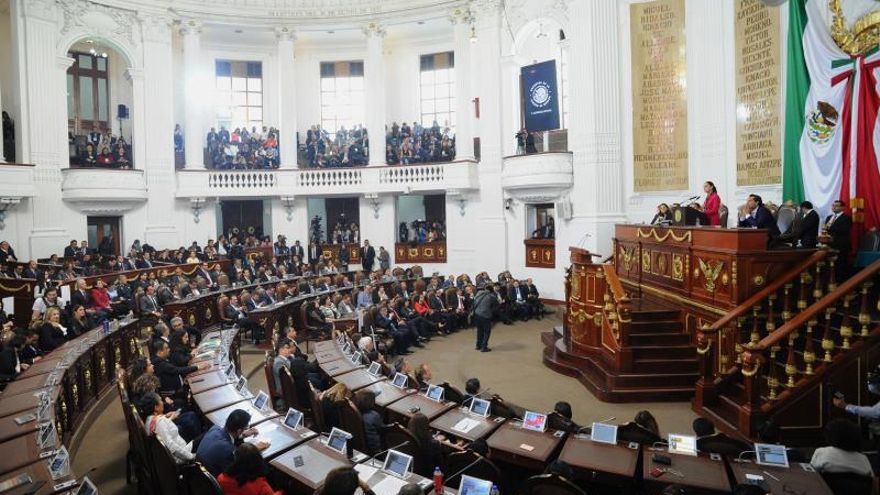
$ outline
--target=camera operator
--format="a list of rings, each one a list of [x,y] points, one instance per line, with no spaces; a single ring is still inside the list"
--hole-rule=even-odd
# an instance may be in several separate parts
[[[854,415],[871,420],[876,420],[880,419],[880,401],[871,406],[859,406],[847,403],[841,393],[835,393],[832,402],[834,406],[841,408]],[[880,365],[868,374],[866,380],[868,391],[876,395],[880,395]],[[880,423],[874,421],[869,428],[874,438],[880,436]]]

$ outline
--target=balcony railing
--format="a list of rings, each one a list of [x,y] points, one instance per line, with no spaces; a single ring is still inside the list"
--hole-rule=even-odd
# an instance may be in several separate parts
[[[74,203],[82,212],[99,213],[122,213],[139,204],[146,202],[148,196],[144,170],[122,170],[83,168],[69,168],[61,170],[62,176],[62,199],[70,203]]]
[[[507,194],[528,203],[537,203],[554,201],[571,188],[573,181],[572,152],[546,152],[504,157],[503,163],[502,186]]]
[[[18,198],[35,196],[34,175],[35,166],[26,164],[1,163],[0,166],[0,197],[14,197]]]
[[[279,169],[268,171],[238,171],[182,170],[177,173],[178,180],[177,197],[185,198],[192,197],[305,196],[345,193],[354,194],[399,193],[441,191],[462,191],[478,189],[477,163],[470,161],[403,166],[373,166],[343,169]]]

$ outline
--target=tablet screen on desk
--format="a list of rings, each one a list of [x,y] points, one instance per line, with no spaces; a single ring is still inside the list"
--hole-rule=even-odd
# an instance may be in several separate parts
[[[290,408],[287,413],[284,420],[284,425],[293,430],[297,430],[301,426],[303,418],[303,413],[295,409]]]
[[[526,411],[523,418],[522,427],[533,431],[544,432],[546,429],[547,416],[536,412]]]
[[[392,385],[400,389],[404,389],[406,386],[408,377],[404,374],[397,372],[392,381]]]
[[[438,402],[442,401],[444,391],[442,387],[434,385],[429,385],[426,391],[426,397],[434,401]]]
[[[668,434],[668,452],[673,453],[696,456],[697,455],[696,444],[696,436],[691,436],[676,434]]]
[[[354,364],[361,364],[362,354],[359,350],[358,352],[354,353],[351,358],[351,362]]]
[[[782,467],[789,468],[789,463],[787,457],[787,452],[785,446],[781,445],[755,443],[756,461],[759,465]]]
[[[350,436],[347,432],[334,427],[332,430],[327,442],[328,447],[346,456],[346,449],[347,441]]]
[[[76,495],[97,495],[97,489],[93,482],[87,477],[84,477],[77,491],[76,490]]]
[[[370,365],[368,372],[370,375],[377,376],[380,374],[381,367],[380,363],[374,361]]]
[[[485,418],[489,415],[490,407],[490,402],[486,400],[473,397],[470,404],[469,409],[471,413]]]
[[[492,485],[491,481],[480,479],[465,475],[461,476],[461,483],[459,489],[459,495],[491,495]]]
[[[593,422],[591,430],[591,440],[595,442],[611,444],[617,444],[617,425],[611,425],[603,423]]]
[[[255,408],[260,411],[264,412],[268,405],[269,397],[267,393],[261,390],[258,393],[253,403]]]
[[[407,478],[413,459],[411,456],[394,450],[389,450],[384,463],[383,470],[398,477],[403,478]]]

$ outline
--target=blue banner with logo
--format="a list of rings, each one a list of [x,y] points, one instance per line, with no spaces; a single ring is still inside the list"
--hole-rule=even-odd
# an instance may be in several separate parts
[[[556,64],[555,59],[521,68],[521,75],[523,98],[523,113],[525,117],[525,125],[528,131],[538,131],[558,129],[560,125],[560,116],[559,112],[560,102],[556,74]]]

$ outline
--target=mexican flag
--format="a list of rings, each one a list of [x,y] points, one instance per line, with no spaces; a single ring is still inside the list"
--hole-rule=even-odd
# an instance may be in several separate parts
[[[821,13],[822,0],[789,0],[789,25],[786,96],[786,118],[783,175],[783,200],[810,200],[823,218],[829,213],[832,202],[839,199],[853,207],[864,201],[864,228],[876,227],[880,218],[880,177],[877,153],[880,148],[880,127],[877,122],[880,105],[880,51],[876,48],[863,54],[851,56],[837,46]],[[861,198],[852,206],[853,198]]]

